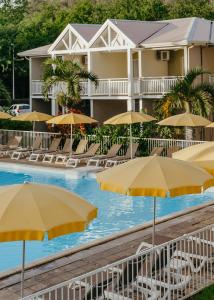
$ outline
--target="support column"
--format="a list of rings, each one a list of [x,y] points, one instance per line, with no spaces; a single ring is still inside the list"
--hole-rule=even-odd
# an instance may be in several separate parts
[[[141,99],[139,99],[139,112],[142,112],[143,108],[143,100]]]
[[[142,51],[140,50],[138,50],[138,73],[140,79],[142,76]]]
[[[184,48],[184,74],[185,76],[188,72],[189,70],[189,53],[188,48],[186,45]]]
[[[30,109],[32,112],[32,58],[29,58],[29,99]]]
[[[54,116],[58,115],[57,114],[57,110],[58,112],[56,105],[56,100],[54,95],[51,99],[51,114]]]
[[[135,106],[135,100],[133,100],[130,98],[128,98],[127,101],[127,111],[134,111],[135,109],[134,104]]]
[[[92,54],[89,50],[87,54],[88,61],[87,68],[88,72],[91,72],[92,70]],[[92,87],[91,82],[88,78],[88,96],[90,97],[92,94]]]
[[[127,69],[128,85],[128,96],[131,97],[133,96],[133,65],[132,52],[130,48],[127,51]]]
[[[90,117],[93,118],[94,116],[94,100],[92,99],[90,99]]]

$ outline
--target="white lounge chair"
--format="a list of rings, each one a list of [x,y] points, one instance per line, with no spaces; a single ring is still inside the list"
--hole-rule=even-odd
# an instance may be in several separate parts
[[[87,166],[94,165],[97,167],[100,165],[104,165],[108,159],[116,157],[122,145],[120,144],[113,144],[109,150],[108,151],[106,155],[101,155],[90,158],[87,163]]]
[[[98,143],[96,144],[91,144],[88,150],[84,153],[79,155],[75,155],[74,157],[70,157],[67,161],[66,163],[66,167],[73,167],[73,168],[77,167],[77,165],[84,162],[84,163],[88,161],[88,159],[89,159],[95,155],[98,150],[100,146],[100,144]]]
[[[81,139],[77,146],[76,151],[72,152],[72,153],[71,155],[69,151],[69,153],[65,155],[66,154],[61,154],[56,156],[56,159],[55,164],[65,164],[72,154],[72,157],[75,155],[83,154],[86,148],[87,148],[88,140],[84,139]]]
[[[52,153],[49,153],[45,154],[45,155],[42,161],[44,163],[52,163],[54,159],[55,158],[56,158],[61,155],[65,155],[69,154],[72,146],[71,143],[71,139],[67,138],[64,145],[62,150],[60,151],[56,151]]]
[[[54,152],[58,149],[61,139],[62,138],[54,138],[49,148],[50,149],[44,149],[33,151],[34,152],[30,154],[29,161],[34,162],[36,162],[40,159],[38,158],[43,158],[45,154],[49,153],[53,153]]]
[[[7,145],[0,145],[0,157],[9,156],[13,153],[13,151],[17,149],[21,149],[21,147],[19,146],[22,140],[22,136],[16,136],[9,138]]]
[[[131,145],[129,145],[129,146],[125,154],[126,155],[120,156],[116,156],[115,158],[109,159],[106,161],[105,168],[107,168],[115,166],[122,163],[126,162],[131,159]],[[135,157],[139,144],[137,143],[132,143],[132,158],[136,158]]]
[[[25,148],[14,151],[13,152],[11,156],[11,159],[15,160],[19,160],[20,158],[24,158],[28,156],[33,150],[37,150],[40,149],[41,144],[42,140],[40,136],[38,134],[35,139],[33,143],[33,146],[28,148]]]

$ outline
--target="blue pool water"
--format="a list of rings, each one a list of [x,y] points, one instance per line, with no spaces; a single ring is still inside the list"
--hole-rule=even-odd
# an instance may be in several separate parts
[[[111,234],[131,227],[152,220],[153,209],[152,202],[152,198],[146,197],[132,197],[124,196],[113,193],[100,191],[95,179],[82,179],[74,180],[61,174],[55,175],[47,172],[15,171],[5,171],[0,171],[0,185],[4,185],[22,183],[26,181],[47,184],[57,185],[72,191],[83,197],[99,208],[99,213],[97,218],[89,226],[85,232],[62,236],[49,241],[39,242],[27,242],[27,250],[26,261],[29,262],[90,241],[107,236]],[[213,193],[207,192],[202,195],[191,195],[173,198],[161,199],[157,199],[157,216],[160,217],[186,208],[204,203],[213,199]],[[21,242],[12,242],[10,243],[0,243],[0,271],[15,267],[21,264]]]

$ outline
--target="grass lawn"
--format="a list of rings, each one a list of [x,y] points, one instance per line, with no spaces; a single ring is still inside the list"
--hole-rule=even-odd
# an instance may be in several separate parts
[[[190,298],[188,299],[195,300],[214,300],[214,285],[212,285],[212,286],[205,289],[198,294],[194,296],[193,296]]]

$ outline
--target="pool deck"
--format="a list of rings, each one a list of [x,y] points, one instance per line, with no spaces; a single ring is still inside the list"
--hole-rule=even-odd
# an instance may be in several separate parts
[[[151,243],[152,226],[151,222],[146,224],[138,226],[103,239],[98,240],[69,250],[64,251],[56,255],[29,265],[25,274],[25,296],[78,276],[126,257],[135,253],[139,244],[143,241]],[[158,219],[156,229],[156,244],[160,244],[167,241],[210,225],[214,224],[214,201],[209,203],[199,206],[162,218]],[[7,274],[0,273],[0,300],[14,300],[20,298],[20,270],[16,269]]]

